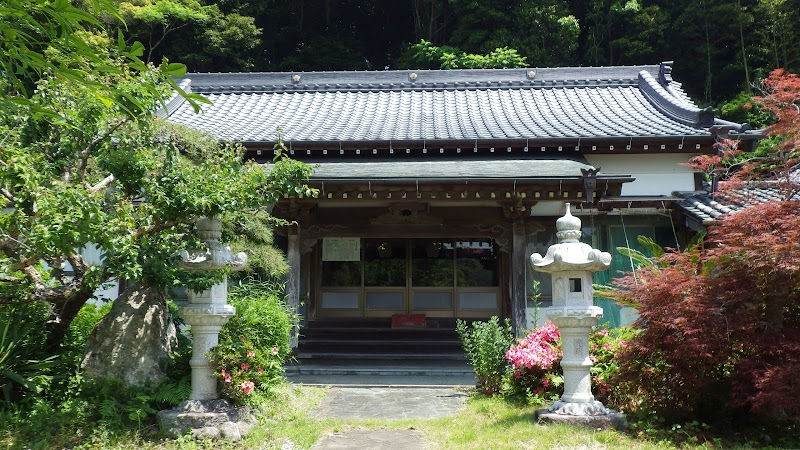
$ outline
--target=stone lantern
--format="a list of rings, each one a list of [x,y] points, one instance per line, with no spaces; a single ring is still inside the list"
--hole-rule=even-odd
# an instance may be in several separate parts
[[[188,304],[179,308],[179,312],[184,321],[189,325],[192,336],[191,381],[192,390],[189,400],[172,409],[158,412],[158,419],[163,429],[169,433],[178,436],[189,432],[197,438],[219,438],[238,440],[249,431],[255,421],[246,407],[235,408],[219,398],[213,364],[205,355],[212,348],[217,345],[221,328],[235,313],[235,308],[227,303],[227,277],[203,292],[188,291]],[[220,243],[222,222],[219,218],[200,218],[196,223],[199,237],[207,244],[205,249],[180,252],[180,266],[187,270],[244,269],[248,256],[243,253],[233,255],[230,248]]]
[[[626,425],[622,414],[608,409],[592,395],[590,369],[592,363],[589,357],[589,336],[602,314],[602,308],[593,305],[592,272],[607,270],[611,262],[611,255],[580,242],[581,232],[581,220],[571,215],[570,203],[566,203],[566,215],[556,221],[558,243],[549,247],[546,255],[532,254],[531,259],[534,270],[552,274],[552,307],[548,308],[547,316],[559,329],[562,342],[563,356],[561,362],[564,379],[564,392],[560,400],[547,409],[537,411],[537,418],[542,421],[573,423],[605,428],[611,427],[622,428]]]
[[[190,365],[192,369],[191,377],[192,389],[191,400],[209,400],[219,398],[213,374],[214,370],[212,364],[205,355],[212,348],[218,344],[218,339],[221,328],[235,313],[235,308],[227,303],[227,277],[203,292],[188,291],[188,304],[179,308],[180,315],[191,328],[193,350]],[[221,220],[217,218],[200,218],[196,224],[199,236],[206,244],[206,249],[191,253],[185,250],[181,252],[181,266],[187,270],[214,270],[229,267],[233,270],[241,270],[246,266],[247,255],[243,253],[233,255],[230,248],[219,242],[221,235]]]

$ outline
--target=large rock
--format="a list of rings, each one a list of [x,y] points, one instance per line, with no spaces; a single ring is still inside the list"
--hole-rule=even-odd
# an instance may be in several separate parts
[[[140,385],[162,381],[166,376],[163,371],[163,364],[169,357],[177,343],[176,330],[163,295],[152,289],[139,286],[130,286],[114,302],[111,310],[98,324],[89,337],[82,365],[85,374],[91,378],[116,378],[127,385]]]

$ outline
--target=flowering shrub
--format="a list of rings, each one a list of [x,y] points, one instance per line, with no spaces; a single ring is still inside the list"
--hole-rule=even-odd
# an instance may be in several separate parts
[[[505,354],[505,359],[511,364],[511,371],[505,382],[504,391],[511,396],[521,395],[538,402],[542,402],[558,395],[558,388],[563,382],[560,372],[559,362],[562,356],[559,332],[554,324],[548,321],[544,326],[536,328],[524,338],[518,339],[516,344],[511,346]]]
[[[218,380],[218,384],[222,397],[236,404],[246,404],[251,395],[257,391],[266,391],[283,377],[284,371],[278,347],[273,347],[267,351],[255,347],[245,336],[241,336],[239,340],[225,342],[211,349],[207,355],[217,367],[214,375]]]
[[[219,338],[220,342],[238,341],[241,336],[246,336],[256,349],[268,352],[277,347],[283,363],[291,357],[290,334],[300,318],[283,301],[284,287],[276,283],[252,280],[248,280],[242,284],[232,288],[227,301],[236,308],[236,315],[223,325]]]
[[[620,370],[614,356],[621,350],[627,348],[628,342],[635,334],[634,330],[628,327],[609,329],[604,327],[598,329],[590,335],[589,341],[590,349],[590,358],[593,364],[590,370],[592,377],[592,392],[596,399],[607,405],[621,406],[617,391],[612,384],[612,379]]]

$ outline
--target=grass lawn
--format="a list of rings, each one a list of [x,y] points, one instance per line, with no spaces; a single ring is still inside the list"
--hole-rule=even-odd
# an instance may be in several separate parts
[[[316,419],[309,413],[327,394],[328,388],[297,386],[286,384],[277,389],[260,408],[262,417],[259,425],[241,442],[197,442],[187,438],[167,439],[159,436],[155,424],[140,431],[121,436],[97,432],[76,447],[82,449],[147,449],[174,450],[201,449],[276,449],[287,450],[308,449],[326,434],[354,429],[413,429],[423,431],[426,442],[434,449],[479,449],[483,450],[524,449],[580,449],[585,450],[698,448],[702,449],[755,448],[744,444],[730,445],[715,441],[689,440],[679,446],[672,441],[655,441],[612,431],[604,431],[559,425],[539,425],[534,422],[534,406],[516,405],[498,397],[492,398],[477,396],[469,398],[465,409],[457,414],[446,418],[427,420],[370,420]],[[53,448],[50,446],[32,446],[14,439],[13,434],[0,435],[0,447],[17,448]],[[68,437],[59,442],[70,442]]]

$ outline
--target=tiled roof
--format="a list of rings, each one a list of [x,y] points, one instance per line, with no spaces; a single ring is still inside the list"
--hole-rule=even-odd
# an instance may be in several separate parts
[[[706,191],[688,192],[673,192],[673,196],[684,199],[676,204],[685,215],[703,226],[713,225],[727,215],[763,203],[782,200],[784,195],[777,187],[770,187],[765,183],[758,186],[747,187],[728,193],[720,193],[713,195]],[[790,200],[800,201],[800,192],[795,192]]]
[[[250,143],[270,144],[276,140],[280,129],[283,141],[299,147],[303,144],[335,144],[345,142],[451,142],[521,140],[537,142],[571,139],[601,140],[606,139],[712,137],[713,127],[718,124],[713,111],[697,108],[670,77],[670,65],[581,68],[425,71],[191,74],[182,82],[186,89],[206,96],[214,104],[204,106],[202,113],[196,114],[188,103],[178,100],[169,103],[164,115],[172,121],[217,134],[220,138]]]

